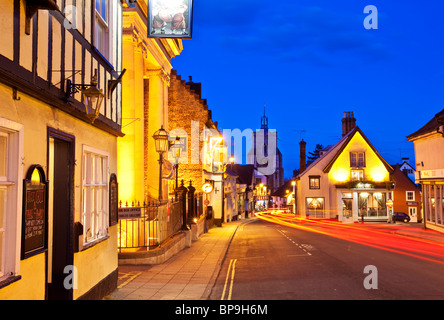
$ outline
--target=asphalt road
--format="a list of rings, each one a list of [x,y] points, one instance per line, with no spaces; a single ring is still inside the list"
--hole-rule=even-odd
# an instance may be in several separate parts
[[[370,240],[379,235],[366,232],[362,235],[361,243],[333,236],[335,230],[329,229],[330,235],[277,224],[258,219],[254,219],[240,226],[231,243],[216,283],[210,296],[212,300],[324,300],[383,300],[394,299],[399,300],[444,299],[444,263],[444,257],[438,257],[432,261],[419,258],[419,254],[405,254],[380,246],[369,246],[364,244],[366,239]],[[388,234],[384,241],[392,241],[399,245],[415,246],[412,240]],[[370,270],[365,270],[366,266],[372,266]]]

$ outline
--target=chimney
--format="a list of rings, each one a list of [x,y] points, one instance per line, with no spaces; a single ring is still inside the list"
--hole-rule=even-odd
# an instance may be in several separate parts
[[[300,173],[304,172],[306,168],[306,142],[302,139],[299,144],[300,144]]]
[[[342,121],[342,135],[343,137],[356,127],[356,120],[354,117],[354,112],[344,112],[344,115]]]

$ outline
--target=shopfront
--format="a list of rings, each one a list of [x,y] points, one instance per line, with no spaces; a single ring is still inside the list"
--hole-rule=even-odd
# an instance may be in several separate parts
[[[367,190],[342,190],[338,191],[338,219],[343,222],[370,221],[384,221],[388,220],[390,212],[390,208],[387,207],[387,201],[392,198],[392,192],[385,189],[381,190],[375,189]]]

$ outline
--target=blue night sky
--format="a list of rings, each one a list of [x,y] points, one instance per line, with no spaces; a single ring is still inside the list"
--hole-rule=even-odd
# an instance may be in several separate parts
[[[358,125],[384,158],[391,164],[401,161],[401,157],[409,157],[414,165],[414,144],[407,141],[406,136],[419,129],[444,107],[444,28],[442,16],[444,5],[441,1],[428,1],[423,6],[412,0],[368,1],[292,0],[280,1],[251,0],[196,0],[194,6],[193,39],[183,41],[184,51],[171,62],[184,81],[191,75],[194,82],[202,82],[202,97],[207,100],[220,129],[258,129],[265,104],[270,128],[278,131],[278,146],[283,154],[285,177],[290,178],[293,170],[299,167],[299,130],[305,130],[301,137],[307,142],[307,153],[315,148],[316,143],[327,145],[336,143],[341,138],[341,121],[344,111],[353,111]],[[362,23],[367,15],[363,11],[368,4],[378,8],[378,30],[367,30]]]

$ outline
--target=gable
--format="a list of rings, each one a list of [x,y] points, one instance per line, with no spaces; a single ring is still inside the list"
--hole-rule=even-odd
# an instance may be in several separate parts
[[[383,159],[367,138],[358,127],[355,127],[340,149],[324,169],[323,172],[331,175],[333,179],[339,182],[343,182],[351,180],[351,153],[362,153],[364,154],[364,165],[356,166],[356,169],[363,170],[364,174],[364,180],[377,182],[390,181],[390,174],[393,170],[389,164]]]

